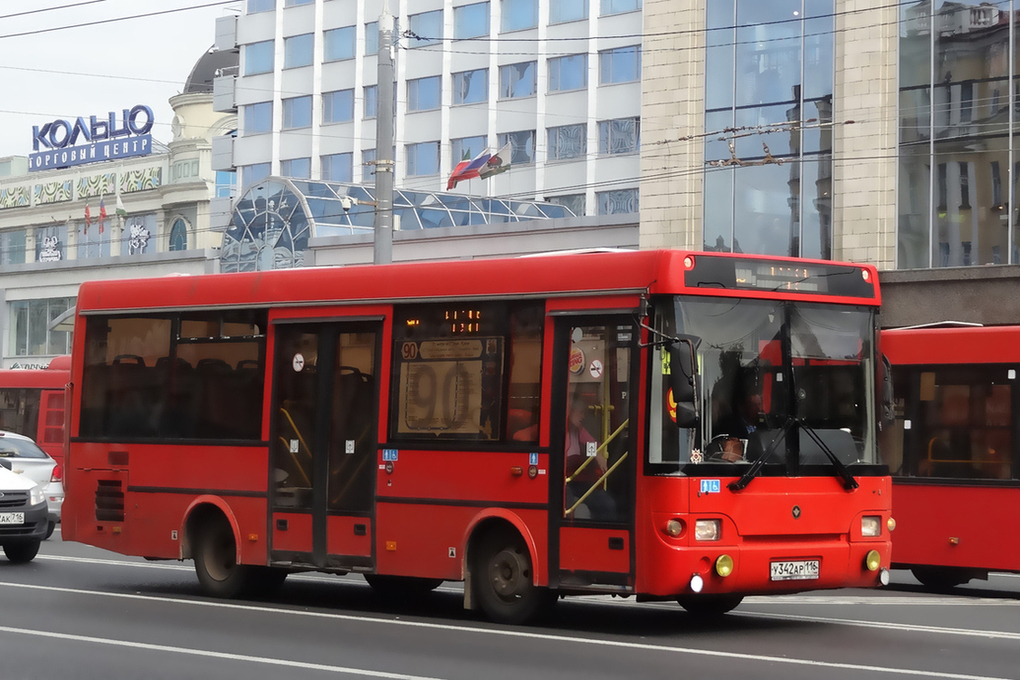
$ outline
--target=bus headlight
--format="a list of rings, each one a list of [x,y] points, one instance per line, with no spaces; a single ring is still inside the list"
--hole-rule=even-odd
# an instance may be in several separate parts
[[[881,516],[863,516],[861,520],[862,537],[877,537],[881,536]]]
[[[896,526],[896,522],[894,518],[890,517],[887,521],[887,527],[889,531],[889,532],[893,532],[895,530]]]
[[[667,535],[674,538],[678,537],[683,533],[684,525],[682,521],[674,518],[668,521],[665,526],[665,531]]]
[[[868,570],[873,572],[878,570],[881,565],[881,558],[880,553],[876,550],[872,550],[867,553],[865,560],[865,566]]]
[[[695,539],[699,541],[718,541],[721,537],[721,520],[717,519],[700,519],[695,521]]]
[[[728,576],[733,572],[734,564],[732,557],[726,554],[723,554],[716,559],[715,566],[716,573],[720,576],[724,578]]]

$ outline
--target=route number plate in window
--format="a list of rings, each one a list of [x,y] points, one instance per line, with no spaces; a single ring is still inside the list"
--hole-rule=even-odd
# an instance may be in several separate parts
[[[23,524],[24,522],[24,513],[0,513],[0,525]]]
[[[770,563],[770,580],[774,581],[797,580],[809,580],[818,578],[820,570],[820,562],[817,560],[807,560],[805,561],[778,561]]]

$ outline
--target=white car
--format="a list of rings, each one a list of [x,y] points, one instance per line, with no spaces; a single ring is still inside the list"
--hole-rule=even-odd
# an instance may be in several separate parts
[[[14,473],[4,465],[0,465],[0,545],[8,560],[15,563],[30,562],[37,555],[41,542],[47,534],[49,522],[47,504],[43,486],[23,475]]]
[[[44,538],[49,538],[60,519],[60,512],[64,496],[61,476],[54,459],[42,450],[31,438],[8,431],[0,431],[0,466],[4,467],[16,474],[21,475],[43,488],[47,500],[48,512],[48,524]]]

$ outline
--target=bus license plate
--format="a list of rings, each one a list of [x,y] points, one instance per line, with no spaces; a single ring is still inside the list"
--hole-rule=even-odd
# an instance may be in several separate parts
[[[24,513],[0,513],[0,525],[20,524],[24,524]]]
[[[779,561],[770,563],[770,580],[774,581],[797,580],[804,580],[817,579],[819,576],[819,568],[820,562],[817,560],[808,560],[804,561]]]

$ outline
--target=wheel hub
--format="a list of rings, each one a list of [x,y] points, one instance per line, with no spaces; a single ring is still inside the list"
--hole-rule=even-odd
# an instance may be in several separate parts
[[[489,567],[490,580],[496,593],[502,597],[508,599],[518,597],[528,584],[527,565],[522,556],[512,550],[506,549],[494,556]]]

